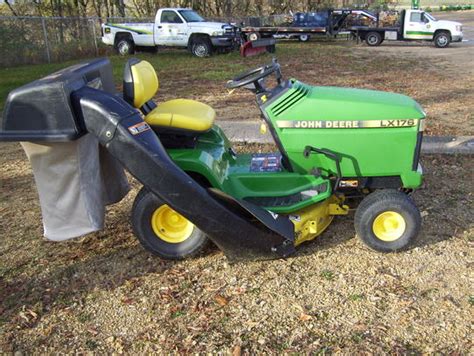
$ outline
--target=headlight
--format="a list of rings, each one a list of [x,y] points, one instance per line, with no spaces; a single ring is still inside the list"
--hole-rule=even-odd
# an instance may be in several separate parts
[[[461,32],[462,32],[462,26],[458,25],[456,27],[456,31]]]
[[[214,31],[212,34],[212,36],[220,36],[224,34],[224,31],[220,30],[222,31]]]

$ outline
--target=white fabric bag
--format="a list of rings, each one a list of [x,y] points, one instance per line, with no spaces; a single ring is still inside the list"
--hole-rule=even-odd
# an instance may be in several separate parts
[[[88,134],[76,140],[69,142],[43,142],[39,143],[25,142],[21,143],[31,163],[39,196],[43,221],[44,235],[48,240],[61,241],[84,235],[102,229],[104,224],[105,206],[119,201],[126,195],[130,188],[123,169],[119,163],[100,145],[94,136]]]

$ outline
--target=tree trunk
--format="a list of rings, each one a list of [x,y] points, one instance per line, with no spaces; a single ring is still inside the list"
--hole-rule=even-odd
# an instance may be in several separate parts
[[[9,0],[4,0],[5,3],[8,7],[14,16],[18,16],[18,15],[12,6],[9,2]]]
[[[124,17],[125,17],[125,7],[124,0],[116,0],[116,4],[119,14],[119,16]]]

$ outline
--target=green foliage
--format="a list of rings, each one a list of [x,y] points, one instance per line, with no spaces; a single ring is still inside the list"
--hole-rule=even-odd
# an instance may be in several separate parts
[[[353,294],[349,296],[349,300],[354,301],[359,301],[363,299],[364,299],[364,295],[362,294]]]
[[[321,277],[329,281],[332,281],[335,277],[333,272],[329,270],[323,270],[320,274]]]
[[[89,340],[86,341],[86,346],[89,350],[93,350],[98,349],[96,348],[100,345],[94,340],[89,339]]]
[[[0,42],[0,53],[2,53],[2,57],[0,63],[4,64],[9,63],[18,63],[16,64],[26,63],[30,60],[31,53],[34,52],[34,44],[27,40],[31,31],[30,26],[23,21],[0,21],[0,32],[2,35],[2,39]],[[19,46],[19,44],[26,44],[23,46]]]
[[[469,10],[474,9],[474,5],[470,4],[463,4],[465,5],[457,4],[449,4],[451,5],[445,4],[447,5],[443,5],[439,6],[439,11],[456,11]]]
[[[397,4],[398,6],[398,1],[394,0],[375,0],[370,7],[371,8],[377,10],[381,10],[385,11],[395,7]]]

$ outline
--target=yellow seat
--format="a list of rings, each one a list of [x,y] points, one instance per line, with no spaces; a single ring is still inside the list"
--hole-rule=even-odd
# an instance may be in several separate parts
[[[152,65],[148,62],[131,58],[126,65],[124,75],[124,99],[135,107],[140,109],[145,116],[145,120],[151,127],[157,127],[170,128],[195,132],[204,132],[210,130],[214,122],[216,114],[212,107],[203,103],[194,100],[184,99],[177,99],[164,102],[157,105],[151,100],[158,90],[159,86],[158,78]]]
[[[212,126],[216,115],[214,110],[210,106],[197,101],[185,99],[175,99],[159,104],[158,106],[145,116],[145,120],[149,125],[154,126],[166,127],[180,129],[202,132],[208,131]]]

